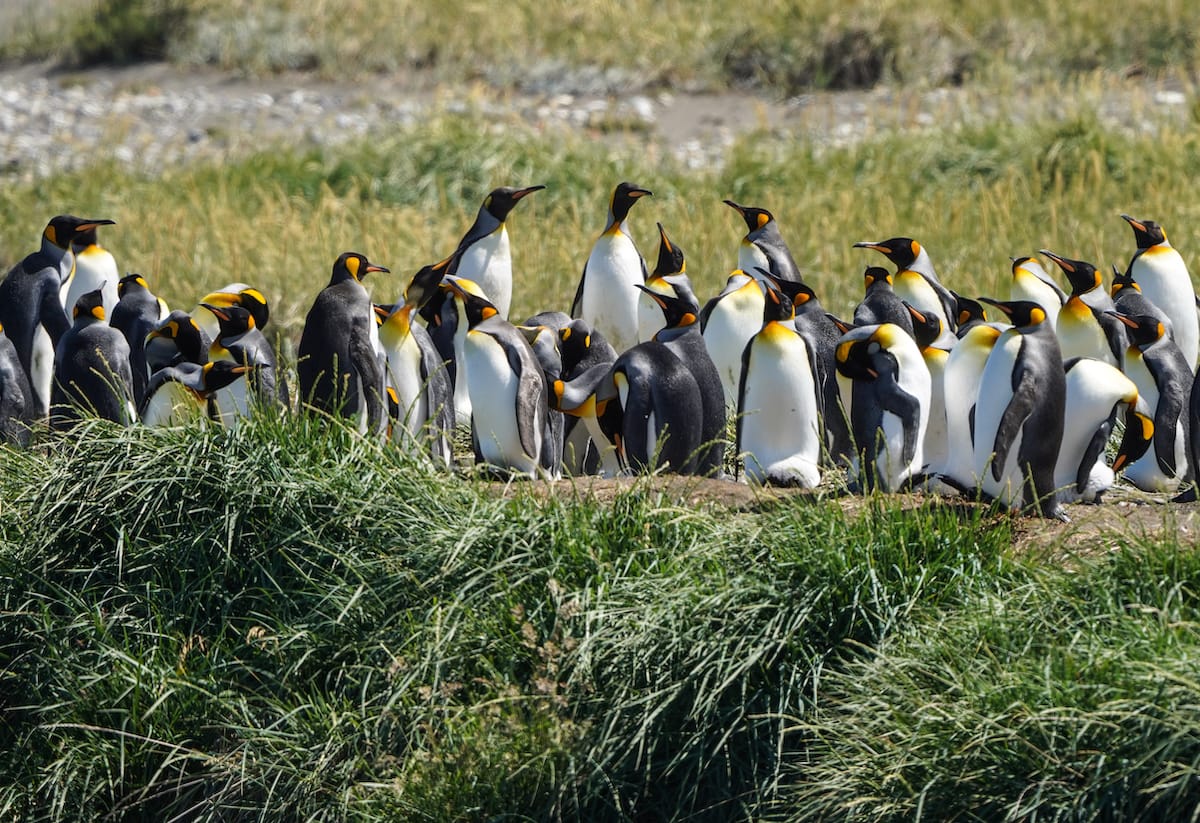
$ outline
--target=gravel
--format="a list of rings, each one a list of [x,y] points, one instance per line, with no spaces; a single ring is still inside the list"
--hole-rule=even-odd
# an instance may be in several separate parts
[[[824,146],[844,145],[888,131],[962,127],[1002,118],[1017,122],[1030,115],[1028,106],[981,92],[957,89],[898,91],[886,88],[857,92],[817,93],[776,101],[749,93],[708,94],[634,91],[622,93],[618,77],[586,83],[573,75],[550,72],[522,93],[500,92],[490,88],[432,89],[411,78],[376,78],[368,84],[324,82],[302,74],[254,81],[208,70],[186,70],[162,64],[64,74],[42,64],[0,71],[0,178],[29,180],[82,166],[107,156],[141,170],[155,172],[184,163],[242,155],[278,142],[297,147],[325,147],[417,123],[434,112],[475,112],[497,126],[510,123],[540,131],[569,130],[604,140],[637,139],[663,142],[679,161],[692,168],[718,167],[727,149],[740,134],[759,130]],[[1062,117],[1088,109],[1111,128],[1152,131],[1165,123],[1187,125],[1196,107],[1191,92],[1138,79],[1073,94],[1070,106],[1049,106],[1037,116]]]

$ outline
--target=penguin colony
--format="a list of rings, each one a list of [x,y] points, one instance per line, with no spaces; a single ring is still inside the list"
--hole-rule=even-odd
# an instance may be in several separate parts
[[[884,257],[864,260],[864,294],[848,322],[826,312],[797,266],[771,211],[725,200],[747,227],[725,288],[702,305],[689,282],[684,252],[659,223],[658,254],[651,272],[628,228],[634,206],[652,191],[624,181],[611,193],[606,222],[587,257],[569,313],[547,310],[516,325],[508,316],[514,283],[507,218],[519,202],[545,187],[495,188],[450,257],[419,269],[393,304],[374,304],[363,281],[390,270],[357,252],[342,253],[308,313],[298,347],[296,401],[300,413],[350,418],[364,435],[384,438],[444,469],[454,466],[453,428],[468,424],[476,464],[499,476],[611,475],[644,470],[724,477],[726,424],[735,421],[735,480],[812,489],[830,472],[844,473],[850,491],[919,489],[981,498],[1046,517],[1064,518],[1062,502],[1098,502],[1120,473],[1137,488],[1195,499],[1200,396],[1194,376],[1200,344],[1196,296],[1186,264],[1157,223],[1125,216],[1137,248],[1106,289],[1097,266],[1044,249],[1040,253],[1066,281],[1066,290],[1035,255],[1013,256],[1008,294],[974,299],[943,286],[927,248],[907,236],[853,244]],[[247,414],[290,412],[291,393],[267,336],[268,298],[251,285],[236,282],[202,297],[190,311],[169,310],[140,273],[122,276],[97,231],[115,221],[59,215],[47,223],[39,246],[0,281],[0,438],[25,446],[40,426],[66,431],[87,415],[124,425],[237,425]]]

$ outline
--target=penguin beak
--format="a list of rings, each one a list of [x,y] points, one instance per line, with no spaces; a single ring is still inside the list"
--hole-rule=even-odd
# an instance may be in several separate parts
[[[368,264],[363,271],[366,273],[378,272],[379,273],[390,273],[390,269],[385,267],[374,264]]]
[[[1146,231],[1144,223],[1127,214],[1123,213],[1119,216],[1126,221],[1133,228],[1138,231],[1144,232]]]
[[[1074,265],[1062,257],[1046,249],[1042,249],[1038,252],[1054,261],[1064,272],[1071,273],[1075,271]]]
[[[1134,320],[1130,317],[1113,310],[1107,310],[1104,313],[1115,318],[1127,327],[1131,329],[1137,329],[1139,326],[1138,322]]]
[[[661,222],[657,222],[656,224],[660,237],[660,241],[668,252],[672,252],[673,248],[669,238],[666,233],[664,228]]]
[[[744,217],[745,213],[745,209],[744,207],[729,199],[725,199],[723,202]]]
[[[528,195],[537,191],[543,190],[547,187],[544,185],[534,185],[517,191],[512,194],[512,200],[519,200]]]
[[[103,225],[115,225],[115,221],[110,219],[93,219],[80,224],[76,229],[77,232],[81,232],[91,230]]]
[[[1011,316],[1014,310],[1001,302],[987,297],[979,296],[977,300],[984,303],[995,306],[1007,315]]]
[[[202,301],[201,306],[209,311],[220,320],[228,321],[230,319],[230,315],[215,305]]]
[[[888,250],[878,242],[866,241],[860,241],[853,244],[852,248],[865,248],[883,252]]]
[[[634,284],[636,288],[637,288],[649,295],[659,306],[665,309],[666,307],[666,302],[663,296],[642,284]]]
[[[211,311],[213,306],[218,306],[229,307],[239,302],[239,297],[237,294],[225,292],[213,292],[202,298],[201,304]]]

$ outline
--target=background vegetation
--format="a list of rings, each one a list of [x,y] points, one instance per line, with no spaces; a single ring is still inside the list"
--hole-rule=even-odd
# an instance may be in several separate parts
[[[643,477],[609,496],[447,477],[334,426],[260,419],[234,431],[120,432],[99,424],[35,452],[0,451],[0,752],[0,817],[7,819],[605,819],[984,820],[1181,819],[1198,806],[1200,556],[1169,510],[1154,536],[1104,533],[1070,554],[1015,542],[1024,524],[984,509],[883,498],[764,497],[745,507],[690,503],[690,494]],[[849,311],[871,257],[852,242],[910,233],[929,247],[948,285],[969,293],[1003,293],[1009,256],[1047,247],[1101,264],[1127,262],[1133,243],[1120,211],[1160,220],[1190,261],[1200,244],[1198,120],[1105,119],[1101,104],[1132,72],[1164,72],[1185,85],[1196,64],[1196,4],[1029,4],[965,8],[891,1],[864,7],[766,2],[747,12],[716,4],[460,4],[235,2],[230,0],[63,1],[18,18],[2,48],[9,58],[167,59],[258,74],[303,67],[330,77],[398,70],[520,87],[557,72],[614,83],[668,82],[706,88],[754,85],[773,94],[876,83],[977,83],[995,117],[955,126],[876,133],[845,147],[751,133],[711,168],[691,169],[644,135],[535,134],[522,124],[443,112],[391,136],[332,149],[265,148],[253,156],[142,175],[100,154],[88,169],[0,185],[0,263],[32,251],[48,216],[63,210],[118,220],[102,237],[123,269],[140,270],[173,305],[188,307],[206,290],[237,279],[258,284],[272,300],[272,327],[290,342],[338,252],[354,247],[397,272],[372,284],[377,299],[394,300],[408,273],[450,251],[493,185],[546,183],[510,219],[518,273],[514,314],[566,307],[615,182],[631,178],[656,192],[633,211],[634,229],[647,255],[655,219],[686,249],[698,292],[715,293],[733,264],[744,228],[723,197],[773,209],[806,276],[833,311]]]

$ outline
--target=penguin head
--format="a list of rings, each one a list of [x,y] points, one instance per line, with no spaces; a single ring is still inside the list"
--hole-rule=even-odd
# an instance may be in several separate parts
[[[610,226],[619,225],[626,219],[632,207],[640,197],[652,195],[652,192],[627,181],[618,184],[614,191],[610,201]]]
[[[99,225],[115,225],[115,221],[108,219],[94,219],[82,218],[72,215],[58,215],[51,219],[45,228],[43,234],[45,240],[65,251],[71,248],[76,239],[80,234],[92,231]]]
[[[563,364],[564,372],[569,373],[586,357],[592,346],[594,331],[586,321],[577,318],[572,320],[569,324],[558,330],[559,341],[558,345]]]
[[[851,329],[845,333],[835,348],[835,357],[838,371],[844,376],[853,380],[871,381],[877,379],[883,372],[896,370],[896,358],[888,349],[896,332],[907,337],[907,333],[892,324],[882,324],[877,326],[868,326]]]
[[[523,188],[503,187],[497,188],[488,194],[481,206],[492,215],[498,222],[503,223],[520,200],[531,193],[545,189],[545,185],[536,185]]]
[[[405,306],[410,306],[419,311],[425,307],[439,292],[439,286],[453,257],[449,257],[437,263],[423,266],[412,278],[405,288],[403,295],[403,302]]]
[[[1001,301],[985,297],[978,297],[980,301],[995,306],[1006,315],[1013,326],[1022,330],[1028,330],[1045,323],[1047,316],[1043,306],[1033,301],[1024,300],[1012,301]]]
[[[149,287],[147,282],[141,274],[137,273],[129,273],[118,281],[117,291],[119,299],[127,294],[131,294],[149,291]]]
[[[661,222],[656,223],[660,237],[657,262],[652,275],[658,277],[679,273],[686,272],[686,262],[682,248],[671,242]]]
[[[955,300],[956,324],[960,327],[976,321],[983,322],[987,321],[986,311],[980,302],[952,291],[951,293]]]
[[[779,280],[772,277],[771,283],[781,292],[789,298],[793,305],[793,309],[797,309],[816,300],[815,305],[819,306],[819,302],[815,293],[809,285],[801,281]],[[760,267],[756,269],[765,275],[770,276],[768,272]]]
[[[1118,319],[1127,329],[1127,333],[1130,343],[1144,350],[1168,335],[1169,331],[1167,325],[1161,318],[1151,315],[1127,315],[1114,310],[1109,310],[1104,313]]]
[[[890,287],[893,283],[893,276],[887,269],[877,266],[868,266],[864,272],[864,276],[865,290],[869,290],[879,282]]]
[[[356,252],[344,252],[338,257],[333,266],[330,285],[350,280],[361,282],[369,273],[376,272],[389,273],[389,269],[371,263],[366,256]]]
[[[1113,277],[1110,287],[1110,295],[1115,298],[1123,289],[1128,288],[1140,293],[1141,289],[1139,285],[1133,278],[1131,270],[1123,272],[1114,264],[1112,270]]]
[[[1136,389],[1131,396],[1122,399],[1127,405],[1125,417],[1125,430],[1112,464],[1112,470],[1117,473],[1125,466],[1140,459],[1148,450],[1152,442],[1155,429],[1153,419],[1138,408],[1140,404]]]
[[[922,249],[921,245],[914,239],[906,237],[895,237],[882,241],[861,241],[853,244],[853,248],[869,248],[880,252],[900,271],[910,267],[919,255]]]
[[[853,323],[849,323],[839,318],[832,313],[826,312],[825,315],[826,319],[833,324],[840,334],[844,335],[856,328]]]
[[[770,322],[789,323],[795,318],[794,306],[790,297],[779,287],[778,282],[773,279],[765,282],[765,294],[763,320],[764,326]]]
[[[86,321],[104,321],[106,316],[102,298],[102,292],[99,288],[79,296],[73,308],[73,317],[75,322]]]
[[[158,347],[158,341],[164,341],[167,347],[174,349],[183,360],[199,364],[207,363],[209,354],[200,325],[187,313],[181,310],[174,310],[153,330],[146,336],[146,346],[148,350],[153,346]]]
[[[201,382],[205,395],[211,394],[230,385],[238,379],[256,367],[236,363],[230,360],[217,360],[217,361],[205,363],[202,371]]]
[[[211,311],[211,306],[226,307],[239,306],[249,311],[255,322],[255,326],[261,330],[268,324],[270,314],[268,302],[264,294],[257,289],[242,283],[236,283],[225,287],[221,290],[207,294],[201,300],[201,305],[207,304]]]
[[[223,307],[202,303],[201,305],[208,310],[216,317],[219,327],[218,340],[226,340],[238,337],[256,326],[253,316],[249,310],[239,305],[232,305]]]
[[[665,328],[669,329],[685,327],[694,324],[697,320],[697,308],[694,301],[680,296],[676,293],[668,294],[660,294],[642,284],[635,284],[637,288],[649,295],[659,306],[664,314]]]
[[[468,326],[472,328],[477,324],[500,314],[495,306],[484,296],[482,292],[474,282],[467,279],[451,275],[445,275],[439,287],[462,301]]]
[[[1127,214],[1121,214],[1122,219],[1126,221],[1133,230],[1138,249],[1145,249],[1166,242],[1165,230],[1157,222],[1146,220],[1138,220]]]
[[[763,228],[774,219],[771,212],[763,208],[741,205],[731,200],[727,199],[722,201],[741,215],[750,233]]]
[[[1067,276],[1072,288],[1072,295],[1082,294],[1102,286],[1102,277],[1098,269],[1090,263],[1080,260],[1074,260],[1060,256],[1046,249],[1043,249],[1039,252],[1053,260]]]
[[[931,312],[923,312],[905,301],[901,301],[913,319],[913,336],[919,348],[923,350],[930,346],[940,337],[942,330],[942,323],[939,317]]]

